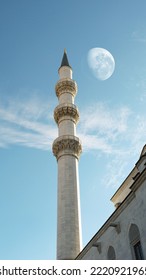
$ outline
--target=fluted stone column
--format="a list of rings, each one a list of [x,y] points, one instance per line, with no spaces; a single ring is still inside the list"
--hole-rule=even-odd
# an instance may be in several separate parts
[[[77,108],[74,104],[74,99],[77,92],[77,86],[76,82],[72,80],[72,69],[68,62],[66,51],[65,50],[63,57],[61,65],[59,69],[59,74],[60,78],[56,85],[56,94],[59,101],[59,105],[55,108],[54,113],[54,118],[58,126],[58,138],[54,141],[53,146],[53,152],[57,160],[58,164],[58,203],[57,226],[57,259],[73,259],[77,256],[81,249],[81,232],[80,209],[79,183],[78,166],[78,162],[82,149],[80,141],[78,137],[76,137],[76,125],[79,119],[79,113]]]

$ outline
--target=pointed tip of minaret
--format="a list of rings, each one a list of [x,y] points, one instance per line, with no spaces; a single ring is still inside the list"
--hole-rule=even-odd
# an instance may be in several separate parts
[[[67,52],[65,48],[64,51],[64,52],[61,64],[60,68],[63,66],[67,66],[71,68],[71,65],[70,67],[69,63],[67,55]]]

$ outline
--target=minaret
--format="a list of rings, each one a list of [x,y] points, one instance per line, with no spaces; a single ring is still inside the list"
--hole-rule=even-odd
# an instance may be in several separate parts
[[[59,70],[58,70],[60,79],[57,83],[55,88],[57,97],[59,101],[59,105],[55,108],[54,113],[54,118],[58,126],[58,130],[59,134],[58,138],[54,141],[53,146],[53,152],[57,160],[58,164],[58,199],[57,234],[57,260],[69,260],[73,259],[77,256],[81,249],[81,232],[80,209],[79,184],[78,166],[78,162],[82,149],[80,141],[78,137],[76,137],[76,125],[78,121],[79,117],[79,113],[77,108],[74,104],[74,99],[77,92],[77,86],[76,82],[72,80],[72,69],[68,61],[66,50],[65,50]]]

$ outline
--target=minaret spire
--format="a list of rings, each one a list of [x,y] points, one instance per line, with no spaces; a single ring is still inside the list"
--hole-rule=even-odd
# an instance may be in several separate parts
[[[68,59],[66,49],[64,49],[64,52],[62,60],[61,65],[60,67],[65,66],[67,66],[71,68],[71,65],[70,67]]]
[[[59,69],[59,74],[60,78],[56,85],[56,94],[59,101],[59,105],[55,108],[54,113],[54,118],[58,126],[58,138],[54,141],[53,146],[53,152],[57,160],[58,164],[58,203],[57,226],[57,259],[73,259],[77,256],[81,249],[81,233],[80,210],[79,185],[78,166],[78,162],[82,149],[80,141],[78,137],[76,137],[76,125],[78,121],[79,117],[79,113],[77,108],[74,104],[74,99],[77,92],[77,86],[76,82],[72,80],[72,69],[69,64],[67,56],[66,51],[64,51],[63,60],[62,58],[61,66]]]

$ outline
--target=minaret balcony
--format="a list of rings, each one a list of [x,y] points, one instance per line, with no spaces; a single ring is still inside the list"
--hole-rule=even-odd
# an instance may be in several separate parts
[[[62,156],[66,155],[70,155],[76,157],[78,160],[82,151],[82,146],[80,141],[78,137],[71,135],[65,135],[57,138],[53,143],[53,148],[52,148],[54,156],[58,159],[57,160]]]
[[[55,108],[54,113],[54,118],[57,124],[62,121],[66,119],[66,121],[69,117],[69,120],[73,121],[76,124],[78,122],[79,118],[79,113],[78,109],[75,105],[70,103],[71,104],[67,103],[64,103],[59,105]]]
[[[64,79],[60,79],[57,83],[55,89],[57,97],[61,97],[59,96],[65,93],[68,93],[72,95],[74,97],[76,95],[77,91],[77,85],[75,81],[71,79],[67,78],[62,78]]]

